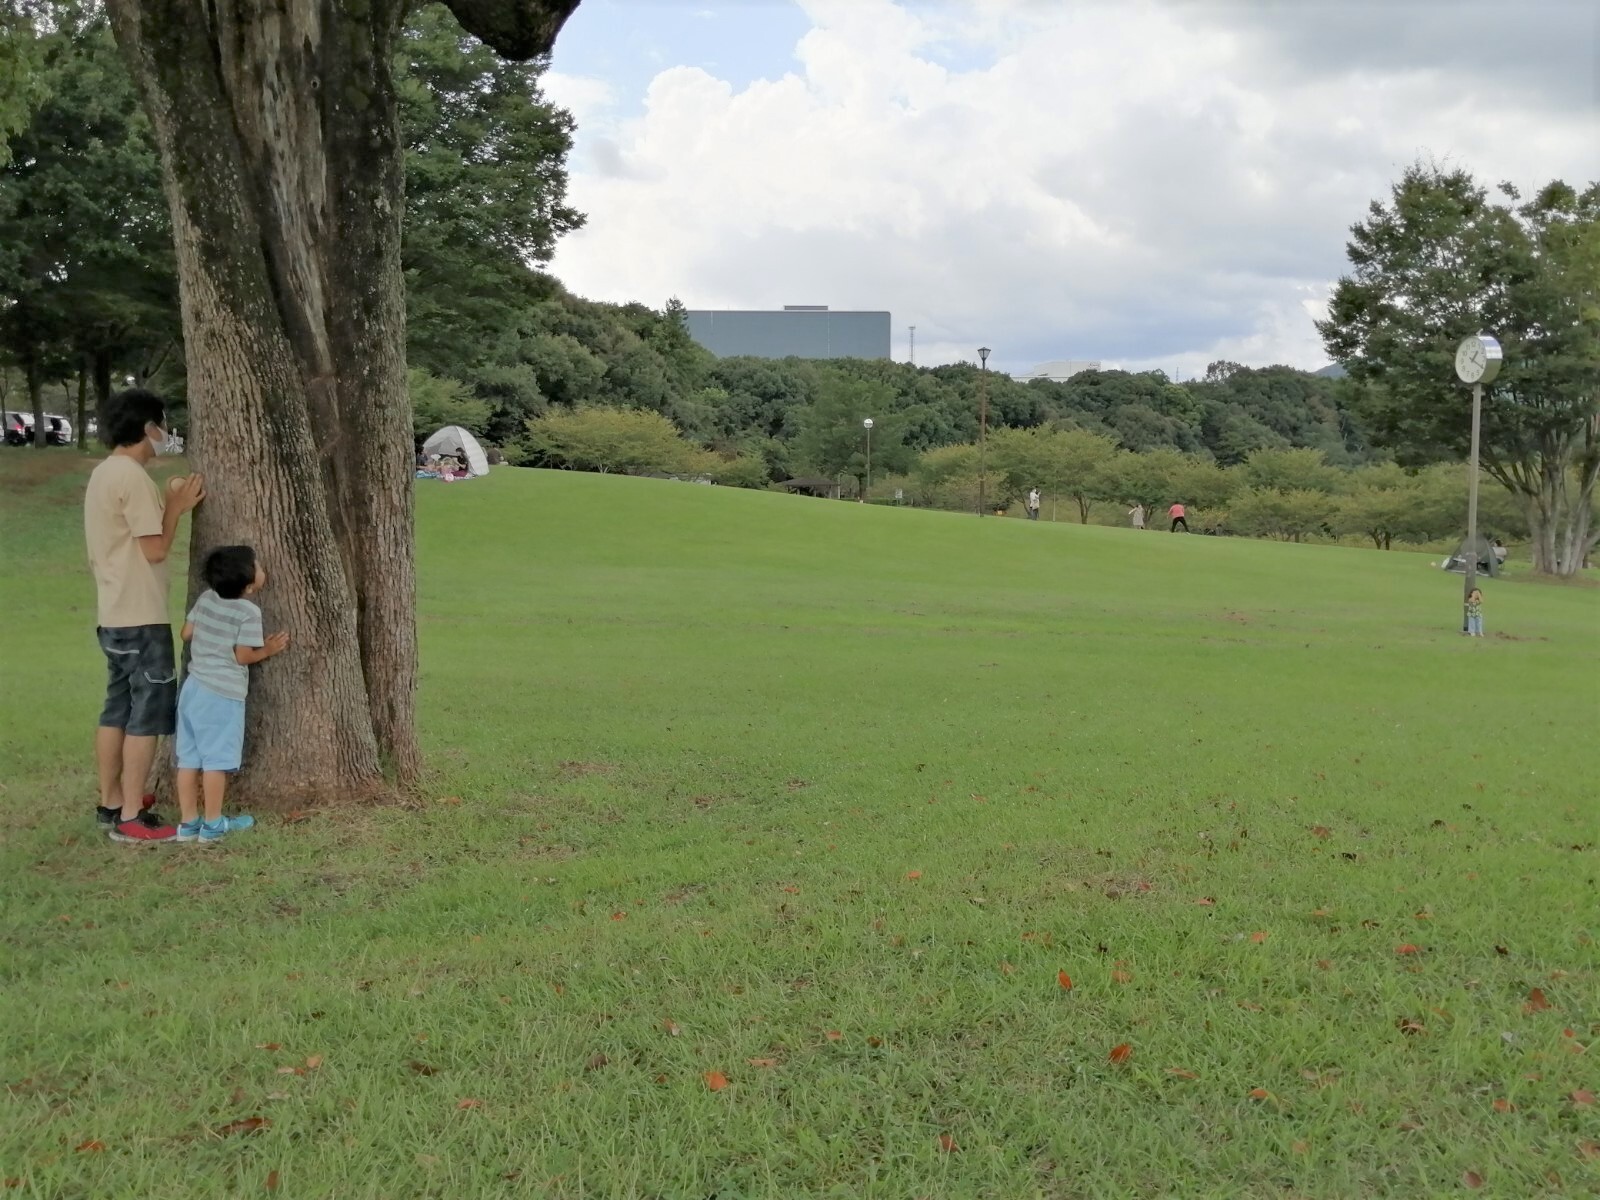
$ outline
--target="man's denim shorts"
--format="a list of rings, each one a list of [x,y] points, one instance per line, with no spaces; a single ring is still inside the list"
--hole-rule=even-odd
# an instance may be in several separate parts
[[[119,729],[131,736],[171,736],[176,729],[177,682],[172,629],[167,624],[130,627],[98,628],[98,640],[108,665],[107,695],[99,722],[101,727]]]

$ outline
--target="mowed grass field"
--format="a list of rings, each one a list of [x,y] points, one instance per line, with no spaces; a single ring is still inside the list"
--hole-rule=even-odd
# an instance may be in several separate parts
[[[1414,555],[962,517],[622,478],[507,470],[468,485],[424,485],[420,498],[422,719],[433,775],[414,804],[274,816],[220,848],[114,846],[94,831],[90,736],[102,684],[77,507],[82,472],[0,460],[0,743],[4,927],[0,934],[0,1195],[39,1197],[1051,1197],[1579,1196],[1600,1193],[1600,591],[1489,581],[1484,641],[1458,635],[1460,582]]]

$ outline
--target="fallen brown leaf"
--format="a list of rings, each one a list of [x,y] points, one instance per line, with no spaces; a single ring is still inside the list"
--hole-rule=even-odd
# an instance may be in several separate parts
[[[1311,831],[1316,838],[1325,840],[1331,836],[1331,828],[1321,825],[1314,825]]]
[[[708,1089],[715,1092],[725,1089],[729,1084],[729,1080],[719,1071],[712,1070],[704,1073],[704,1079]]]
[[[1309,1153],[1309,1145],[1306,1141],[1298,1140],[1292,1144],[1292,1149],[1294,1153],[1303,1155]]]
[[[1268,933],[1264,931],[1255,931],[1250,936],[1250,941],[1257,944],[1264,943],[1268,938]]]
[[[1515,1111],[1516,1106],[1508,1100],[1503,1098],[1496,1098],[1491,1105],[1495,1112],[1506,1113]]]
[[[1215,902],[1214,898],[1208,897],[1201,897],[1195,899],[1192,903],[1198,906],[1214,906]]]
[[[1405,943],[1396,947],[1395,953],[1398,955],[1414,955],[1421,952],[1419,947],[1413,944]]]
[[[749,1065],[761,1068],[771,1068],[778,1066],[778,1059],[767,1057],[748,1058],[747,1061]]]
[[[1073,986],[1073,982],[1064,969],[1058,972],[1058,985],[1063,990],[1071,990]]]
[[[1249,1098],[1260,1101],[1269,1100],[1273,1098],[1271,1093],[1265,1089],[1257,1087],[1253,1089],[1249,1092]]]
[[[407,1065],[410,1070],[417,1074],[425,1076],[431,1076],[437,1073],[437,1068],[418,1060],[410,1060]]]
[[[82,1153],[95,1153],[102,1152],[106,1149],[104,1143],[96,1139],[91,1139],[83,1142],[75,1148],[75,1152]]]
[[[1547,1010],[1552,1007],[1541,988],[1535,987],[1529,991],[1527,1002],[1523,1006],[1522,1011],[1528,1014]]]
[[[585,1072],[591,1072],[601,1069],[609,1065],[610,1059],[603,1053],[597,1053],[588,1059],[585,1065]]]
[[[265,1181],[265,1187],[267,1191],[277,1191],[280,1184],[280,1178],[278,1170],[274,1169],[269,1171]]]
[[[827,1030],[824,1035],[827,1040],[831,1042],[836,1042],[842,1039],[842,1035],[841,1031],[835,1030]]]
[[[1577,1150],[1580,1156],[1588,1160],[1600,1159],[1600,1142],[1588,1139],[1583,1139],[1577,1145]]]
[[[1590,1106],[1595,1104],[1596,1100],[1595,1094],[1591,1091],[1586,1089],[1576,1089],[1568,1095],[1573,1104],[1581,1106]]]
[[[663,1022],[662,1028],[670,1037],[677,1037],[681,1035],[682,1031],[680,1026],[674,1020],[668,1019]]]
[[[266,1043],[259,1043],[255,1045],[257,1049],[265,1050],[270,1052],[274,1052],[282,1049],[281,1043],[271,1042]]]
[[[1115,1065],[1122,1065],[1128,1062],[1133,1055],[1133,1049],[1129,1043],[1120,1043],[1112,1048],[1108,1055],[1109,1061]]]
[[[1133,977],[1130,973],[1123,970],[1114,970],[1111,974],[1112,981],[1119,984],[1126,984],[1131,982]]]
[[[472,1098],[463,1098],[457,1101],[457,1110],[463,1110],[476,1109],[483,1106],[483,1101]]]
[[[1166,1068],[1166,1073],[1176,1078],[1187,1080],[1197,1080],[1198,1076],[1193,1072],[1182,1068],[1172,1067]]]
[[[1484,1178],[1478,1173],[1470,1170],[1463,1173],[1461,1181],[1464,1186],[1470,1189],[1478,1189],[1482,1187],[1484,1183]]]
[[[906,873],[905,879],[910,880],[916,880],[922,878],[922,872],[919,870],[911,870]]]
[[[320,1055],[313,1055],[307,1057],[305,1061],[305,1066],[307,1070],[314,1070],[319,1068],[324,1061],[324,1057]]]
[[[938,1146],[942,1153],[954,1153],[959,1151],[959,1146],[953,1137],[947,1133],[939,1135]]]
[[[270,1119],[258,1115],[255,1115],[230,1122],[216,1128],[215,1133],[221,1137],[258,1132],[263,1129],[270,1127],[271,1123]]]

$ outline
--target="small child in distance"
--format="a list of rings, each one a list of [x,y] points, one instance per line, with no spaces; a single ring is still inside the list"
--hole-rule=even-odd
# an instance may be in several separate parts
[[[1467,631],[1468,636],[1484,637],[1482,609],[1483,595],[1480,589],[1474,588],[1469,594],[1466,603]]]
[[[177,737],[178,795],[181,817],[176,840],[210,844],[255,824],[250,815],[223,816],[222,811],[229,774],[239,770],[242,760],[250,666],[285,651],[290,641],[286,632],[263,637],[261,611],[251,600],[268,582],[252,547],[240,545],[219,548],[207,555],[202,572],[208,588],[189,613],[181,635],[191,648],[190,669],[179,696]]]

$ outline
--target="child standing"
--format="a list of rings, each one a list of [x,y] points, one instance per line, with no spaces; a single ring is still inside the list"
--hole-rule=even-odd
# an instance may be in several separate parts
[[[188,616],[181,636],[191,647],[190,669],[180,694],[177,716],[178,797],[181,817],[176,840],[209,844],[255,823],[249,815],[226,817],[221,812],[229,774],[238,770],[242,760],[249,667],[285,650],[290,640],[285,632],[263,638],[261,611],[250,599],[265,586],[266,576],[250,546],[226,546],[209,553],[202,572],[208,587]],[[200,814],[203,789],[204,813]]]
[[[1483,596],[1481,590],[1473,588],[1467,598],[1466,605],[1467,635],[1477,637],[1484,637],[1483,628],[1482,605]]]

